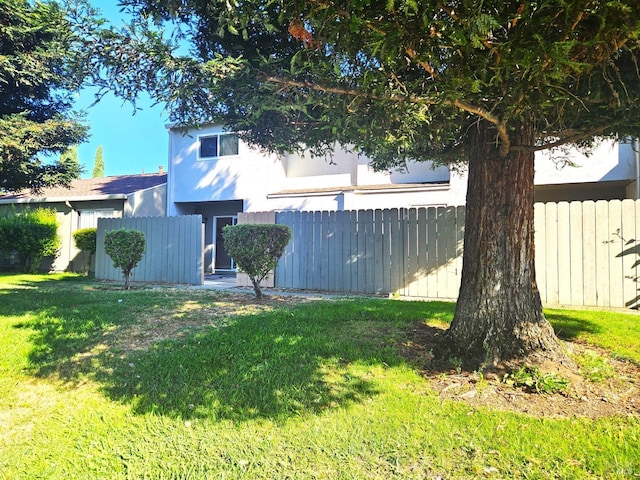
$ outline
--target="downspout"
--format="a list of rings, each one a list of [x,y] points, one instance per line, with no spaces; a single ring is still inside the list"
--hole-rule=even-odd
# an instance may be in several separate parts
[[[74,253],[75,245],[73,238],[74,226],[74,222],[77,226],[77,218],[74,218],[74,213],[76,210],[71,203],[67,200],[65,200],[64,205],[70,209],[69,227],[69,231],[67,253],[67,265],[65,269],[66,270],[73,267],[71,264],[72,262],[72,258]]]
[[[173,187],[172,163],[174,142],[173,135],[173,130],[167,126],[169,141],[168,140],[167,171],[167,178],[165,214],[166,217],[172,216],[176,215],[175,209]]]

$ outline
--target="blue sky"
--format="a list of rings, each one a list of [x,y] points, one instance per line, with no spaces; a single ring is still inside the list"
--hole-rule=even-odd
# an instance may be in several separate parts
[[[168,135],[165,126],[168,122],[168,116],[161,106],[151,106],[149,99],[144,99],[137,105],[138,109],[134,112],[133,106],[109,94],[96,105],[89,108],[94,100],[94,90],[86,89],[81,91],[75,107],[79,110],[86,110],[87,120],[91,128],[90,140],[78,146],[79,161],[85,170],[81,178],[90,178],[93,170],[95,155],[98,146],[102,145],[106,176],[157,172],[159,166],[163,166],[166,172],[168,160]],[[92,4],[101,10],[104,16],[113,22],[121,22],[122,15],[120,14],[117,0],[91,0]]]

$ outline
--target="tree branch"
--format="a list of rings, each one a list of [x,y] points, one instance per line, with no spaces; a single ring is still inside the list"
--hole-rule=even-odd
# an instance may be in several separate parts
[[[558,140],[552,142],[534,146],[518,145],[511,147],[512,150],[517,151],[531,151],[535,152],[555,148],[570,143],[572,143],[599,135],[605,131],[615,126],[615,124],[605,125],[585,132],[574,133],[574,134],[559,138]]]
[[[374,100],[388,100],[396,102],[408,102],[420,105],[432,105],[441,104],[454,106],[464,111],[478,116],[495,125],[498,131],[498,135],[501,141],[500,154],[504,156],[509,152],[511,143],[508,134],[505,121],[499,118],[483,108],[472,105],[460,100],[448,100],[438,101],[421,97],[417,97],[406,95],[391,95],[385,97],[368,93],[353,89],[326,86],[310,82],[300,82],[267,75],[261,76],[265,82],[273,83],[294,88],[306,88],[316,91],[358,97],[366,98]]]
[[[510,141],[507,130],[505,121],[500,119],[483,108],[473,106],[459,100],[455,100],[450,103],[464,111],[477,115],[482,118],[495,125],[498,131],[498,135],[501,141],[501,145],[499,151],[502,156],[506,156],[510,149]]]

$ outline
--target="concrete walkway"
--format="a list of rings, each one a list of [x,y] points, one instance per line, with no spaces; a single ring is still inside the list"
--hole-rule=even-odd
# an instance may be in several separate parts
[[[200,286],[194,286],[189,288],[202,289],[208,289],[226,291],[238,293],[244,293],[253,294],[253,287],[236,286],[236,278],[234,274],[205,274],[204,284]],[[262,289],[265,296],[273,295],[290,296],[317,298],[336,298],[361,297],[367,295],[354,295],[342,294],[314,291],[292,290],[285,290],[267,287]]]
[[[237,290],[244,290],[245,288],[236,286],[236,279],[235,275],[231,274],[209,274],[205,276],[203,288],[224,290],[228,290],[232,289]]]

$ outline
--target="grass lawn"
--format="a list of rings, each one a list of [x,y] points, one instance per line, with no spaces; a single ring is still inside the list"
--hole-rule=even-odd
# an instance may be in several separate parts
[[[399,352],[417,323],[448,323],[453,315],[453,304],[369,299],[298,301],[279,299],[253,305],[248,296],[209,291],[165,288],[124,290],[69,275],[43,276],[0,276],[0,479],[274,479],[629,478],[640,477],[640,421],[637,408],[634,415],[551,418],[526,415],[444,399],[415,365],[404,360]],[[562,338],[610,351],[614,357],[640,362],[640,315],[593,311],[549,310],[547,314]]]

